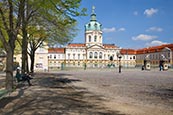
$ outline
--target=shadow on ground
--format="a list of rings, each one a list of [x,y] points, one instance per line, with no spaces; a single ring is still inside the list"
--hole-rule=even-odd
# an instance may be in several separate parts
[[[12,114],[23,115],[27,114],[32,115],[85,115],[124,115],[122,114],[121,114],[117,111],[112,111],[107,108],[105,108],[102,102],[106,101],[102,96],[96,95],[95,95],[87,91],[87,89],[75,86],[74,86],[70,83],[79,82],[81,81],[77,79],[70,79],[66,78],[67,74],[36,74],[34,80],[32,81],[34,85],[26,89],[22,88],[20,88],[17,95],[12,97],[11,96],[7,97],[4,98],[0,100],[0,105],[1,103],[0,110],[1,114],[5,114],[12,115]]]

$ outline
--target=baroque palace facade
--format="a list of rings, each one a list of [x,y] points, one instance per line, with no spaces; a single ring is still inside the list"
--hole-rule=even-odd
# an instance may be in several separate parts
[[[142,67],[143,64],[144,66],[144,60],[149,60],[151,65],[151,67],[158,67],[159,65],[160,60],[164,60],[168,65],[169,67],[173,67],[173,44],[167,44],[140,49],[135,50],[133,49],[123,49],[114,45],[115,44],[104,44],[103,42],[102,29],[102,25],[97,21],[96,16],[96,15],[93,8],[90,18],[90,22],[85,25],[85,43],[71,43],[66,46],[67,47],[55,48],[50,48],[47,46],[38,48],[35,55],[35,70],[52,70],[61,69],[65,67],[77,67],[96,68],[115,67],[119,67],[119,65],[126,68],[131,67]],[[15,55],[14,60],[14,61],[19,62],[20,65],[21,63],[21,55]],[[0,59],[0,63],[2,63],[2,59]]]
[[[49,68],[55,68],[60,67],[64,65],[67,67],[85,67],[83,66],[92,67],[100,67],[102,68],[108,66],[106,65],[114,66],[118,65],[117,56],[120,52],[120,48],[116,46],[113,44],[103,44],[103,39],[101,26],[102,26],[96,19],[96,13],[95,15],[94,10],[93,8],[92,13],[90,18],[90,22],[85,25],[85,43],[72,43],[63,48],[49,48],[48,51],[49,52],[48,56],[48,60]],[[134,61],[133,63],[135,63],[135,58]]]

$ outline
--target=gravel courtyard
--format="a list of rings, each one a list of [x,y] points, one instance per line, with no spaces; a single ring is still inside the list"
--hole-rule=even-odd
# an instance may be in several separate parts
[[[36,73],[32,82],[33,86],[28,87],[27,83],[21,86],[19,85],[17,89],[9,95],[5,96],[4,98],[0,99],[0,114],[5,115],[20,115],[18,114],[27,115],[173,115],[173,70],[165,71],[152,70],[150,71],[143,71],[135,69],[127,69],[122,71],[122,73],[118,73],[118,69],[89,69],[85,70],[79,69],[81,70],[66,70],[53,72],[41,73]]]
[[[76,85],[79,86],[87,88],[90,91],[95,93],[95,94],[104,96],[107,100],[105,103],[105,105],[113,110],[117,110],[123,112],[121,113],[136,115],[156,115],[154,114],[161,115],[172,115],[173,113],[173,71],[158,71],[157,69],[149,71],[143,71],[135,69],[134,70],[130,69],[123,70],[122,73],[118,73],[118,70],[112,70],[114,69],[109,70],[99,69],[101,70],[96,70],[76,71],[72,71],[68,72],[72,76],[82,81],[83,82],[77,82]]]

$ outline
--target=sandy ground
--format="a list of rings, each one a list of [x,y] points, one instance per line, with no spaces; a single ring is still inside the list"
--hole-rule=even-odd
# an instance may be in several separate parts
[[[76,71],[62,71],[51,73],[37,73],[32,81],[33,86],[29,87],[26,82],[26,84],[19,84],[17,89],[12,94],[8,95],[0,100],[0,114],[5,115],[70,115],[173,115],[173,80],[172,71],[164,72],[152,71],[148,72],[144,71],[136,71],[132,70],[124,71],[120,74],[112,70],[85,70]]]
[[[81,81],[77,79],[67,78],[68,74],[48,74],[42,73],[44,74],[37,74],[35,75],[33,80],[32,81],[33,86],[28,86],[26,82],[26,84],[19,84],[17,87],[16,91],[13,92],[0,100],[0,114],[3,115],[123,115],[125,114],[121,114],[117,111],[110,110],[110,109],[104,106],[102,102],[106,101],[103,96],[93,94],[92,92],[88,92],[88,90],[87,89],[83,87],[75,86],[71,83],[75,82],[79,82]]]
[[[102,102],[106,108],[108,108],[113,111],[119,111],[119,113],[129,115],[173,115],[173,110],[169,108],[169,109],[164,107],[161,105],[160,107],[156,106],[151,102],[151,106],[149,103],[145,103],[139,102],[138,104],[137,100],[126,98],[113,95],[111,97],[110,94],[103,93],[103,90],[99,88],[94,88],[89,84],[81,83],[77,83],[79,84],[74,84],[81,87],[84,87],[88,89],[88,91],[92,92],[96,95],[102,95],[106,101],[104,101]]]
[[[108,101],[102,102],[106,105],[105,106],[112,110],[121,111],[119,112],[123,114],[140,115],[173,115],[173,75],[172,77],[173,72],[171,71],[164,72],[154,71],[136,71],[130,70],[122,72],[124,73],[118,74],[120,73],[115,73],[115,71],[99,70],[101,71],[97,71],[75,72],[70,72],[73,77],[78,79],[82,81],[83,82],[78,82],[74,84],[81,87],[84,87],[97,95],[101,95]]]

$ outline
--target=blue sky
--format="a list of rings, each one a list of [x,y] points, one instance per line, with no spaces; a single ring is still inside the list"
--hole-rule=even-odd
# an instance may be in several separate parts
[[[167,43],[173,43],[173,0],[82,0],[81,7],[83,7],[87,8],[87,12],[88,16],[82,17],[78,17],[77,19],[78,23],[77,28],[79,29],[77,33],[77,36],[74,38],[73,43],[84,43],[84,25],[89,22],[90,18],[90,15],[92,11],[92,6],[95,6],[95,12],[97,16],[97,21],[101,23],[102,24],[103,36],[103,43],[108,44],[112,44],[113,43],[117,46],[124,48],[131,48],[135,49],[159,45]]]

